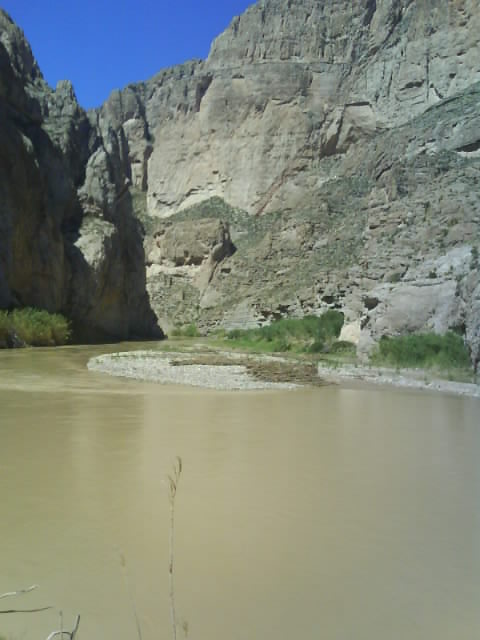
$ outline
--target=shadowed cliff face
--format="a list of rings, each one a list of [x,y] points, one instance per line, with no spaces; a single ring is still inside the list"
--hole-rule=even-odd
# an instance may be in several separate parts
[[[346,0],[263,0],[252,6],[213,42],[208,59],[164,70],[148,81],[114,92],[100,109],[85,114],[77,105],[70,84],[63,83],[53,92],[46,88],[26,45],[19,39],[16,54],[11,45],[1,75],[18,74],[17,60],[23,60],[23,82],[2,81],[0,96],[7,106],[28,114],[48,141],[48,163],[61,163],[62,171],[46,171],[46,181],[54,179],[61,231],[45,280],[59,280],[48,295],[61,297],[64,307],[110,330],[123,318],[122,332],[135,325],[131,303],[144,310],[145,280],[136,219],[146,230],[147,289],[162,326],[195,322],[206,329],[218,325],[230,327],[262,323],[279,316],[318,313],[333,306],[345,312],[348,336],[366,353],[381,335],[415,331],[455,329],[464,333],[476,364],[480,356],[480,294],[478,268],[480,192],[480,64],[478,0],[362,0],[353,3]],[[12,296],[10,280],[0,275],[0,296]],[[28,142],[21,171],[36,172],[34,160],[28,162]],[[25,281],[43,273],[39,265],[31,266]],[[5,229],[16,228],[10,213],[2,218]],[[26,127],[17,120],[11,126],[24,136]],[[179,250],[196,261],[177,259]],[[37,184],[28,174],[22,182]]]
[[[125,176],[115,176],[107,193],[85,189],[87,160],[94,154],[101,155],[104,144],[102,138],[78,104],[70,83],[62,81],[53,92],[44,81],[23,34],[4,12],[0,13],[0,307],[34,306],[67,314],[84,339],[159,335],[145,289],[145,270],[141,230],[138,221],[133,217],[130,197],[122,192]]]

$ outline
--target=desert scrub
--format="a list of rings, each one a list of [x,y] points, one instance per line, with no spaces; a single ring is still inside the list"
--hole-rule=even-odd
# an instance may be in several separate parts
[[[200,337],[200,333],[196,325],[192,323],[193,324],[186,325],[182,327],[175,327],[170,334],[174,337],[185,337],[189,338]]]
[[[344,320],[343,314],[334,310],[330,310],[319,317],[311,315],[300,319],[284,318],[273,322],[269,325],[253,329],[243,330],[238,329],[230,331],[226,336],[229,341],[237,347],[267,352],[285,352],[290,350],[303,352],[318,353],[328,348],[338,337],[342,328]]]
[[[9,340],[32,346],[54,346],[66,344],[70,337],[70,328],[68,320],[63,316],[59,314],[52,314],[46,311],[32,308],[26,308],[22,309],[17,309],[11,312],[0,311],[0,346],[8,346]]]
[[[329,353],[337,355],[354,356],[356,355],[356,345],[350,341],[337,340],[330,346]]]
[[[380,340],[377,351],[373,355],[371,359],[373,364],[410,368],[415,367],[449,369],[471,369],[471,364],[469,354],[462,337],[454,332],[449,332],[444,335],[438,335],[433,333],[413,334],[396,337],[384,337]]]

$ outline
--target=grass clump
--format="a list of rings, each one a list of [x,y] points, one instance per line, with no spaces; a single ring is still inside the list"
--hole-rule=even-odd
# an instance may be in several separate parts
[[[186,325],[182,327],[176,327],[171,331],[172,336],[177,337],[182,337],[191,338],[200,337],[200,333],[196,325],[192,323],[193,324]]]
[[[344,319],[343,314],[334,310],[329,310],[321,316],[306,316],[302,319],[284,318],[273,322],[269,325],[252,329],[244,330],[237,329],[228,332],[226,338],[238,347],[266,352],[284,352],[292,350],[313,353],[319,353],[325,351],[338,337],[342,328]]]
[[[440,335],[432,333],[414,334],[396,337],[382,337],[379,343],[377,351],[372,357],[372,363],[382,365],[409,368],[415,367],[449,369],[471,369],[471,364],[469,354],[462,337],[454,332],[449,332],[444,335]]]
[[[338,340],[332,344],[329,351],[332,354],[338,355],[355,356],[356,354],[356,345],[348,341]]]
[[[20,343],[31,346],[56,346],[66,344],[71,334],[69,322],[65,317],[59,314],[52,314],[46,311],[32,308],[15,309],[13,312],[0,311],[0,346],[7,346],[11,343]]]

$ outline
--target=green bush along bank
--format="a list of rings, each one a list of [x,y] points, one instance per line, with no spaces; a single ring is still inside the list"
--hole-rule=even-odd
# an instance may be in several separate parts
[[[66,344],[71,334],[69,322],[65,317],[59,314],[52,314],[46,311],[32,308],[16,309],[10,312],[0,310],[0,348],[19,346],[56,346]]]
[[[377,365],[383,365],[402,368],[437,368],[443,370],[456,370],[460,369],[467,370],[471,369],[471,363],[468,351],[461,336],[453,332],[449,332],[444,335],[438,335],[433,333],[413,334],[395,337],[383,337],[379,342],[376,352],[372,355],[371,362]]]
[[[257,328],[244,330],[236,329],[228,332],[226,337],[233,346],[265,352],[282,352],[291,351],[311,353],[325,353],[331,349],[340,334],[344,320],[343,314],[334,310],[329,310],[319,317],[311,315],[300,319],[284,318],[273,322],[269,325]]]

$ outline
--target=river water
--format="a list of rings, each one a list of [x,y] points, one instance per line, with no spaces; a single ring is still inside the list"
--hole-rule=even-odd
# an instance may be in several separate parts
[[[0,609],[53,605],[56,609],[33,615],[0,615],[0,635],[28,640],[42,638],[59,626],[58,609],[64,612],[65,627],[71,625],[76,612],[81,614],[79,640],[128,640],[137,638],[134,610],[138,612],[144,640],[171,637],[168,588],[169,504],[165,481],[177,454],[184,464],[175,505],[176,608],[180,624],[193,640],[247,639],[304,640],[471,640],[480,636],[480,404],[478,400],[408,391],[328,387],[293,391],[217,392],[117,379],[87,371],[86,362],[92,355],[120,349],[115,347],[70,347],[59,349],[5,351],[0,354],[0,593],[38,583],[35,593],[0,601]]]

